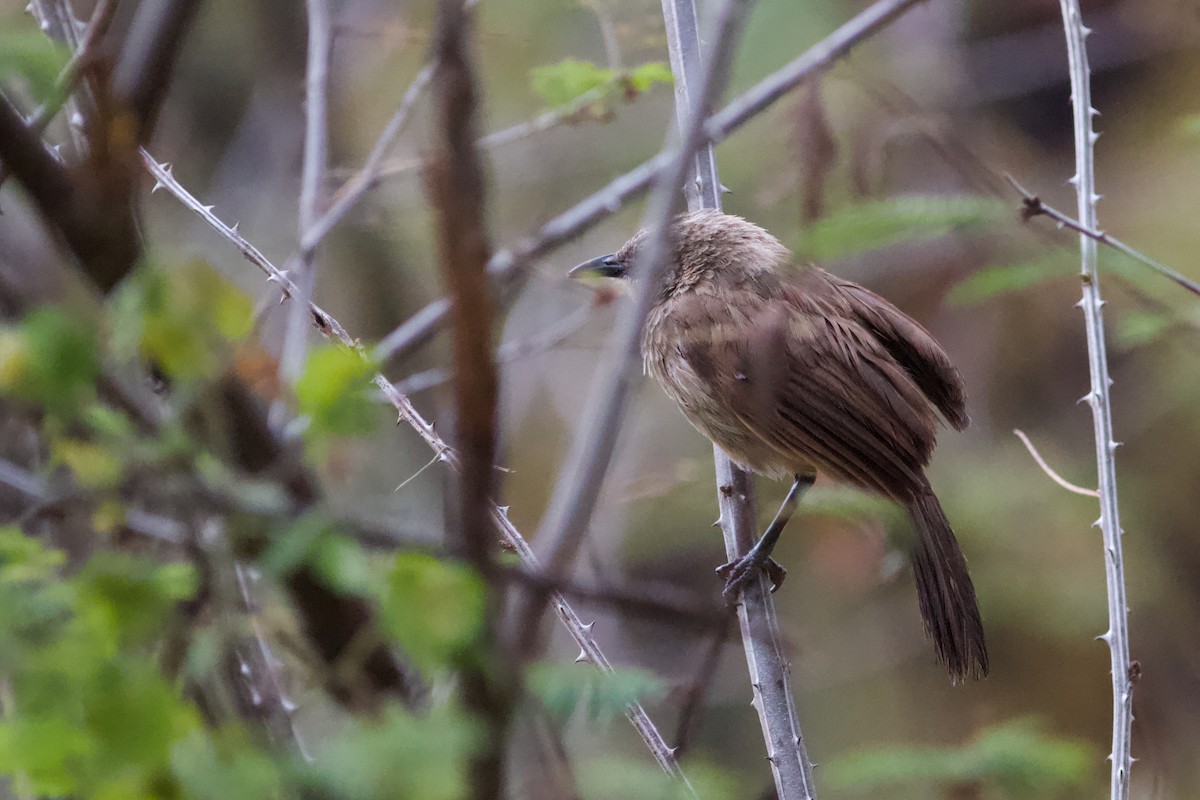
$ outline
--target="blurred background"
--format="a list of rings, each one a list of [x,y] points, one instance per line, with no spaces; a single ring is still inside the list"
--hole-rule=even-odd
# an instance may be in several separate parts
[[[1022,222],[1007,172],[1047,202],[1074,216],[1073,156],[1065,47],[1057,2],[932,0],[911,10],[820,79],[789,95],[717,148],[727,210],[765,226],[798,254],[886,296],[936,334],[966,378],[972,426],[942,435],[930,476],[970,561],[990,642],[993,674],[984,682],[951,687],[923,635],[895,513],[872,499],[820,481],[774,554],[791,572],[775,599],[792,663],[793,691],[823,797],[1100,797],[1107,782],[1111,703],[1104,568],[1096,502],[1052,484],[1012,432],[1019,427],[1066,480],[1095,485],[1087,366],[1075,237],[1043,218]],[[1132,656],[1143,668],[1134,698],[1134,795],[1140,799],[1200,797],[1200,496],[1194,488],[1200,464],[1200,300],[1128,259],[1101,249],[1129,600]],[[556,110],[552,124],[527,125],[485,151],[492,244],[507,245],[657,151],[673,118],[672,93],[652,65],[667,60],[660,6],[650,0],[480,0],[477,12],[483,134],[506,130]],[[150,149],[195,194],[279,265],[295,251],[306,29],[302,3],[211,0],[189,40]],[[1200,6],[1180,0],[1084,2],[1100,137],[1096,152],[1100,224],[1121,239],[1198,280],[1195,210],[1200,176]],[[636,203],[539,263],[501,319],[503,500],[519,530],[533,537],[594,384],[595,369],[623,297],[611,289],[568,282],[571,265],[618,248],[639,226],[642,210]],[[651,383],[639,390],[576,573],[582,583],[643,587],[715,609],[721,588],[711,569],[723,560],[709,447]],[[722,772],[738,798],[769,797],[770,778],[736,630],[666,621],[581,602],[611,660],[658,677],[648,707],[669,740],[684,739],[683,764]],[[363,342],[376,342],[441,292],[420,163],[429,139],[429,103],[423,101],[389,157],[386,175],[318,251],[317,301]],[[433,3],[347,0],[335,4],[331,192],[360,166],[428,53]],[[419,439],[380,404],[376,435],[339,439],[319,460],[334,503],[431,542],[441,542],[445,480]],[[276,342],[286,313],[270,307],[277,295],[243,257],[164,191],[144,202],[145,236],[157,261],[182,269],[201,259],[264,305],[264,342]],[[727,98],[794,58],[866,5],[836,0],[759,0],[753,12]],[[623,720],[598,725],[575,713],[564,725],[566,750],[578,763],[585,797],[621,796],[621,775],[603,767],[615,753],[627,764],[653,764]],[[6,270],[34,270],[56,258],[18,194],[5,188],[0,260]],[[385,369],[436,420],[449,396],[436,371],[449,361],[441,338]],[[3,30],[37,29],[19,1],[9,0],[0,12]],[[788,487],[763,481],[758,502],[764,523]],[[555,628],[547,660],[568,665],[576,651]],[[539,774],[526,763],[514,796],[538,797]],[[681,734],[681,709],[701,697]]]

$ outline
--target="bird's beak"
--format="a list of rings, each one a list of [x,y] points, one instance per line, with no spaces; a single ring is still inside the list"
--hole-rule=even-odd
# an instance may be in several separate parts
[[[620,278],[625,276],[627,270],[617,259],[615,254],[607,254],[579,264],[570,270],[569,276],[575,278],[593,276],[612,278]]]

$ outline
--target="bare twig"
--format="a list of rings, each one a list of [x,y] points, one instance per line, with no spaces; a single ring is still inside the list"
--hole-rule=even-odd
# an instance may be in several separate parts
[[[731,102],[704,124],[704,140],[718,143],[804,81],[827,69],[851,50],[853,46],[877,32],[921,0],[878,0],[876,2],[784,67],[769,76]],[[626,203],[644,193],[665,171],[671,160],[669,152],[661,152],[653,158],[640,164],[542,226],[536,234],[511,249],[498,251],[489,262],[489,273],[496,282],[502,300],[511,295],[525,275],[529,264],[617,211]],[[374,355],[379,362],[404,356],[429,340],[445,319],[449,307],[443,298],[429,304],[386,336],[378,345]]]
[[[145,0],[138,8],[113,73],[113,95],[120,105],[132,113],[136,127],[136,142],[148,141],[159,109],[169,88],[174,67],[180,55],[184,38],[201,5],[201,0]]]
[[[496,362],[503,364],[521,359],[553,349],[582,327],[591,317],[594,307],[589,305],[579,307],[569,314],[527,338],[506,342],[497,349]],[[410,396],[447,382],[450,378],[447,369],[435,368],[408,376],[396,386],[403,393]]]
[[[1196,295],[1200,295],[1200,284],[1192,280],[1170,267],[1144,254],[1105,232],[1087,226],[1045,203],[1040,197],[1032,194],[1019,183],[1011,175],[1005,174],[1005,178],[1018,193],[1023,196],[1022,218],[1027,220],[1037,216],[1046,216],[1055,221],[1060,228],[1064,227],[1111,248],[1161,273],[1180,286]]]
[[[1085,488],[1069,482],[1060,476],[1043,458],[1027,435],[1019,429],[1014,429],[1013,433],[1020,439],[1035,462],[1052,481],[1071,492],[1082,495],[1099,498],[1100,494],[1095,490]]]
[[[687,751],[695,721],[704,702],[705,696],[710,688],[720,660],[720,656],[729,638],[732,628],[733,615],[725,614],[722,618],[722,625],[715,631],[692,681],[683,693],[676,733],[677,750],[681,754]]]
[[[491,133],[480,138],[475,146],[481,150],[487,150],[527,138],[562,125],[574,122],[580,119],[585,111],[607,95],[609,88],[601,86],[586,92],[573,100],[566,106],[545,111],[531,119]],[[419,172],[424,163],[420,158],[387,162],[379,167],[375,182],[388,178],[407,176]]]
[[[669,141],[665,150],[671,153],[670,164],[650,198],[644,220],[648,234],[633,271],[638,274],[634,302],[623,309],[595,382],[597,389],[588,407],[538,533],[544,543],[547,571],[554,577],[566,576],[572,566],[598,498],[615,447],[632,390],[640,376],[640,345],[646,318],[660,290],[661,278],[669,264],[670,224],[679,204],[678,191],[695,176],[696,154],[703,143],[704,114],[723,90],[732,58],[751,0],[725,0],[716,8],[712,55],[698,80],[696,105],[688,110],[680,127],[679,146],[672,150]],[[528,654],[536,649],[538,625],[547,597],[545,592],[529,592],[514,615],[521,652]]]
[[[117,7],[117,0],[101,0],[97,4],[77,48],[57,77],[53,96],[42,103],[28,121],[28,126],[40,135],[70,99],[72,90],[80,77],[84,68],[95,55],[95,49],[111,23]],[[3,162],[0,166],[0,187],[6,181],[10,174],[7,164]],[[75,129],[75,121],[71,121],[71,128]]]
[[[246,614],[249,619],[254,646],[253,664],[247,660],[242,661],[243,671],[270,717],[270,724],[277,736],[285,737],[292,742],[298,754],[308,763],[313,760],[298,727],[295,715],[297,706],[290,696],[281,673],[281,665],[273,651],[261,622],[255,595],[257,588],[257,576],[247,567],[240,563],[234,563],[236,581]]]
[[[1083,310],[1087,336],[1091,389],[1084,399],[1092,409],[1101,513],[1098,522],[1104,539],[1109,628],[1101,637],[1110,648],[1113,705],[1110,800],[1128,800],[1131,764],[1132,691],[1128,633],[1128,618],[1114,453],[1118,445],[1114,438],[1110,400],[1111,381],[1108,370],[1099,279],[1096,266],[1097,240],[1081,232],[1080,236]],[[1092,107],[1089,71],[1085,41],[1090,31],[1083,24],[1078,0],[1060,0],[1068,51],[1073,111],[1076,164],[1075,184],[1078,200],[1078,217],[1082,227],[1097,230],[1093,151],[1097,136],[1091,122],[1098,112]]]
[[[286,299],[298,296],[298,288],[287,275],[276,267],[233,226],[228,226],[216,216],[211,205],[205,206],[186,190],[174,177],[169,166],[160,164],[143,148],[139,154],[147,171],[156,179],[155,189],[164,188],[230,242],[272,282],[278,283]],[[453,469],[459,469],[457,456],[404,395],[382,374],[376,373],[372,380],[397,411],[400,422],[407,422],[436,454]],[[584,624],[562,593],[552,594],[551,604],[560,620],[580,649],[579,660],[591,662],[601,672],[611,673],[615,670],[592,634],[592,623]],[[683,776],[673,752],[640,703],[633,703],[626,710],[627,717],[661,767],[669,774]],[[528,570],[537,571],[540,564],[528,542],[508,519],[507,509],[493,505],[490,509],[491,521]],[[312,324],[327,339],[341,343],[368,360],[368,355],[362,344],[351,336],[337,320],[315,304],[311,302],[308,307]]]
[[[331,205],[326,212],[302,233],[301,250],[315,248],[346,215],[368,190],[377,183],[388,151],[406,125],[417,102],[431,84],[437,64],[435,58],[422,67],[406,90],[396,111],[381,133],[360,171],[337,192]],[[478,0],[465,0],[464,7],[469,10],[475,6]]]
[[[296,262],[297,282],[300,288],[299,301],[291,306],[288,313],[278,372],[285,384],[293,383],[301,372],[307,350],[307,306],[313,298],[316,281],[315,245],[304,245],[305,236],[315,223],[328,159],[328,87],[332,53],[332,21],[327,0],[307,0],[308,32],[305,103],[305,133],[298,215],[298,237],[301,241],[300,254]]]
[[[810,800],[816,796],[811,768],[790,689],[789,666],[776,620],[774,604],[766,576],[761,574],[743,588],[737,610],[748,671],[776,789],[778,800]],[[728,557],[733,561],[751,549],[757,537],[753,482],[747,474],[736,467],[719,447],[713,446],[720,520]],[[705,107],[705,95],[695,93],[694,84],[701,62],[701,44],[696,25],[694,0],[663,0],[673,70],[676,76],[677,113],[680,119]],[[689,209],[721,208],[721,188],[713,144],[696,153],[697,180],[687,193]]]

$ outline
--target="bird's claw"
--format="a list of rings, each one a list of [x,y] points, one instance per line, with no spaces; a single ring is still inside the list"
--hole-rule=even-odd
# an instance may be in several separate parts
[[[744,587],[760,570],[764,570],[772,584],[770,590],[773,594],[782,584],[786,578],[787,570],[771,557],[757,558],[751,553],[740,558],[717,567],[715,571],[718,576],[724,578],[726,582],[722,594],[728,602],[733,602]]]

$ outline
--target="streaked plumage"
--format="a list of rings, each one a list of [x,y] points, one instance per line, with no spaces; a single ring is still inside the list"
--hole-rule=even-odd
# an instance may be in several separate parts
[[[681,215],[674,224],[675,255],[657,302],[648,319],[643,342],[644,364],[695,426],[745,468],[777,479],[822,474],[892,498],[907,507],[916,529],[913,563],[923,621],[953,679],[987,674],[988,659],[974,591],[961,550],[924,473],[935,443],[938,410],[956,430],[968,425],[963,382],[944,351],[924,328],[875,293],[812,266],[791,266],[791,253],[764,230],[742,219],[712,210]],[[605,264],[615,274],[630,268],[644,234],[637,235]]]

